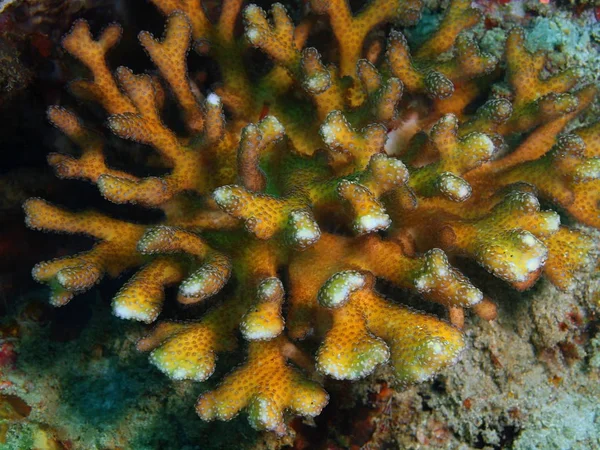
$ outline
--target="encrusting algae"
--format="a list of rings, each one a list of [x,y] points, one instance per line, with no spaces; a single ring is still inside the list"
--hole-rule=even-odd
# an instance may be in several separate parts
[[[275,3],[268,14],[256,5],[243,6],[241,0],[224,0],[218,17],[211,21],[199,0],[152,0],[168,19],[162,41],[143,31],[138,38],[162,76],[137,74],[122,66],[111,72],[105,54],[118,43],[122,29],[112,24],[94,39],[85,20],[77,21],[62,46],[88,68],[93,78],[73,82],[70,89],[78,97],[100,103],[108,115],[108,127],[117,136],[151,146],[161,156],[167,175],[140,177],[106,166],[103,137],[83,125],[74,113],[57,105],[49,109],[49,119],[81,148],[80,157],[54,153],[47,158],[59,177],[86,180],[97,185],[104,199],[117,204],[135,204],[162,211],[162,221],[150,224],[131,223],[92,211],[70,212],[34,197],[25,203],[27,225],[38,230],[88,234],[99,242],[88,252],[37,264],[33,277],[51,287],[51,304],[60,307],[107,276],[115,277],[132,268],[140,268],[113,298],[114,315],[151,324],[161,315],[165,286],[178,285],[178,301],[183,304],[210,303],[195,322],[160,322],[137,347],[150,353],[150,361],[172,379],[206,380],[213,374],[219,353],[247,347],[247,360],[228,375],[216,389],[200,396],[196,408],[200,418],[228,420],[245,409],[254,428],[286,433],[285,411],[308,417],[319,415],[329,398],[313,371],[342,381],[364,378],[380,364],[389,363],[399,383],[425,381],[458,359],[465,345],[461,331],[466,307],[488,321],[496,316],[495,305],[451,263],[455,256],[468,257],[520,291],[529,288],[543,274],[560,289],[569,289],[576,271],[586,265],[594,243],[584,232],[562,226],[557,212],[540,209],[538,197],[555,205],[580,223],[600,229],[600,124],[563,132],[566,125],[592,102],[596,90],[591,86],[580,87],[577,69],[544,77],[545,56],[526,51],[522,29],[511,30],[506,45],[506,69],[465,33],[482,19],[466,0],[452,0],[437,31],[419,47],[411,50],[401,32],[373,33],[385,24],[412,25],[419,21],[421,0],[374,0],[354,15],[345,0],[310,0],[311,13],[295,26],[282,5]],[[376,279],[414,292],[447,308],[451,322],[407,308],[376,291]],[[186,57],[189,49],[214,58],[220,69],[220,84],[198,87],[188,79]],[[160,115],[169,95],[180,105],[185,132],[175,135]],[[334,50],[322,54],[306,43],[320,22],[329,22]],[[249,76],[250,46],[269,56],[273,63],[257,81]],[[510,89],[489,89],[504,76]],[[305,342],[320,342],[313,360]],[[244,33],[235,32],[241,14]]]

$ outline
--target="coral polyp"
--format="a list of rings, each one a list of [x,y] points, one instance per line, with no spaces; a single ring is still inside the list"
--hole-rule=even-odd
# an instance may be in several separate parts
[[[35,229],[88,235],[99,241],[89,251],[38,264],[32,271],[35,279],[51,287],[50,303],[61,307],[105,277],[138,270],[114,296],[112,307],[117,317],[148,323],[159,321],[168,286],[176,286],[179,304],[206,304],[195,321],[161,320],[137,346],[170,379],[204,381],[215,372],[219,354],[243,348],[247,359],[197,402],[197,412],[203,420],[228,420],[245,409],[254,428],[286,433],[286,412],[309,417],[318,415],[329,400],[318,379],[358,380],[387,363],[399,384],[425,381],[456,361],[466,345],[462,334],[466,308],[488,321],[496,317],[495,303],[455,266],[460,257],[470,259],[518,290],[528,289],[543,275],[560,289],[570,289],[575,273],[586,265],[594,243],[585,232],[561,225],[561,215],[540,205],[553,205],[575,222],[600,228],[600,125],[564,130],[594,100],[595,88],[581,85],[576,69],[546,76],[544,55],[528,53],[519,27],[509,32],[503,61],[483,51],[468,32],[482,17],[466,0],[452,0],[438,29],[416,48],[410,48],[400,28],[418,23],[421,0],[373,0],[354,14],[345,0],[310,0],[310,13],[296,25],[278,2],[267,12],[256,5],[230,0],[207,13],[200,0],[151,0],[167,18],[162,40],[142,31],[138,39],[160,74],[136,74],[126,67],[109,68],[105,55],[116,45],[123,30],[112,24],[94,40],[86,21],[78,20],[63,41],[63,48],[88,68],[92,79],[72,82],[71,90],[77,97],[98,103],[107,113],[107,127],[118,137],[150,146],[158,154],[164,175],[140,176],[109,166],[104,156],[107,140],[87,126],[71,111],[57,105],[49,108],[49,120],[81,148],[79,157],[56,153],[47,158],[59,177],[91,181],[108,202],[137,205],[162,212],[159,221],[136,224],[95,211],[70,212],[35,197],[25,202],[26,224]],[[219,82],[200,86],[188,77],[187,54],[191,49],[216,61]],[[403,289],[448,310],[449,321],[404,306],[397,294]],[[167,125],[166,102],[179,105],[181,128],[177,133]],[[308,46],[316,32],[322,42],[326,23],[332,39],[319,48]],[[261,52],[271,62],[253,68]]]

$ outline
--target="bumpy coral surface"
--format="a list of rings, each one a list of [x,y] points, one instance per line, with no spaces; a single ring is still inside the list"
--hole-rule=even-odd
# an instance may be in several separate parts
[[[558,212],[540,209],[539,197],[581,223],[600,228],[600,125],[564,132],[565,126],[593,101],[594,87],[580,86],[576,69],[550,76],[544,73],[545,56],[526,51],[522,29],[512,29],[507,40],[505,62],[488,55],[465,33],[482,19],[466,0],[452,1],[437,31],[419,47],[411,49],[399,29],[419,21],[421,0],[375,0],[353,13],[345,0],[311,0],[308,16],[295,25],[281,4],[274,4],[269,12],[240,0],[224,0],[218,10],[197,0],[152,0],[168,19],[162,40],[142,31],[139,40],[161,75],[135,74],[125,66],[110,70],[105,55],[119,40],[122,28],[112,24],[94,39],[86,21],[78,21],[63,41],[64,48],[88,68],[92,78],[71,83],[73,94],[98,103],[106,110],[108,127],[117,136],[151,146],[160,156],[166,175],[141,177],[107,166],[103,149],[107,142],[60,105],[49,108],[49,119],[82,149],[79,157],[52,153],[48,159],[59,177],[81,179],[96,184],[103,197],[112,203],[140,205],[163,212],[159,223],[131,223],[93,211],[70,212],[36,198],[24,204],[30,228],[90,235],[99,241],[90,251],[38,264],[32,275],[51,288],[51,303],[60,307],[107,276],[115,277],[128,270],[140,268],[113,298],[113,312],[121,318],[151,323],[159,319],[167,286],[176,285],[180,304],[207,304],[195,322],[162,321],[137,345],[163,373],[174,379],[207,380],[214,372],[219,353],[247,348],[247,360],[224,378],[221,385],[197,400],[200,418],[228,420],[245,409],[253,427],[286,433],[285,412],[316,417],[329,400],[316,374],[344,380],[362,379],[382,364],[390,364],[399,383],[424,381],[456,361],[464,347],[461,329],[467,307],[486,320],[495,318],[495,304],[452,264],[459,257],[469,258],[519,290],[528,289],[542,274],[561,289],[569,289],[575,271],[586,263],[594,242],[583,232],[563,226]],[[410,309],[378,292],[378,280],[416,293],[447,308],[450,321]],[[201,87],[189,80],[186,59],[189,48],[214,59],[219,66],[220,83]],[[177,134],[166,125],[164,107],[171,97],[180,106],[182,129]],[[316,32],[325,45],[318,49],[306,44]],[[260,53],[268,56],[271,63],[252,68]]]

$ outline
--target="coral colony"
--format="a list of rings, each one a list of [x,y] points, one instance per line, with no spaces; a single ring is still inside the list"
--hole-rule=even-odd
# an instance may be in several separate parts
[[[342,380],[362,379],[380,365],[389,364],[399,384],[424,381],[456,361],[465,345],[461,331],[466,307],[488,321],[496,316],[495,304],[450,262],[457,256],[469,258],[518,290],[528,289],[542,274],[560,289],[569,289],[575,272],[586,264],[593,241],[585,233],[563,226],[556,211],[540,209],[539,197],[582,224],[600,228],[600,124],[564,132],[565,126],[591,103],[596,92],[592,86],[579,87],[577,70],[544,76],[545,56],[526,51],[522,29],[511,29],[506,44],[505,61],[499,62],[464,33],[482,20],[467,0],[452,0],[436,32],[418,47],[410,49],[402,33],[395,29],[386,36],[381,30],[415,24],[420,16],[421,0],[374,0],[354,14],[345,0],[310,0],[310,15],[295,25],[280,3],[268,12],[238,0],[223,0],[218,17],[209,19],[199,0],[152,0],[167,18],[163,40],[143,31],[138,38],[161,77],[108,68],[105,55],[120,40],[121,26],[111,24],[94,40],[86,21],[78,20],[63,41],[64,48],[91,71],[91,80],[71,83],[73,93],[106,109],[108,127],[117,136],[151,146],[161,156],[167,175],[140,177],[106,166],[103,137],[85,127],[73,112],[56,105],[48,110],[49,119],[82,149],[79,157],[53,153],[48,160],[59,177],[87,180],[111,203],[140,205],[162,211],[162,221],[147,225],[120,220],[94,211],[70,212],[34,197],[25,203],[27,225],[40,230],[86,234],[99,240],[90,251],[37,264],[32,276],[51,287],[51,304],[62,306],[103,279],[137,267],[137,272],[113,298],[112,309],[120,318],[152,323],[159,319],[166,286],[177,285],[180,304],[207,303],[203,312],[192,322],[159,322],[137,347],[150,353],[150,361],[171,379],[205,381],[214,372],[218,355],[241,347],[246,360],[226,376],[218,387],[199,398],[195,409],[203,420],[228,420],[244,410],[254,428],[286,433],[284,413],[317,417],[329,400],[316,374]],[[446,307],[450,322],[408,308],[377,291],[376,280],[405,289]],[[185,58],[190,48],[214,59],[220,69],[220,83],[199,87],[189,81]],[[178,103],[185,129],[177,134],[166,126],[160,114],[168,95]],[[326,24],[332,37],[320,50],[306,45],[317,27],[322,36]],[[273,62],[259,78],[249,65],[261,51]],[[235,32],[241,14],[244,32]]]

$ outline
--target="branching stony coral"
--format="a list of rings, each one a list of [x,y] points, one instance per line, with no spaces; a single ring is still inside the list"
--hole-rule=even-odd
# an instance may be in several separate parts
[[[457,360],[465,345],[461,332],[466,307],[485,319],[495,318],[495,305],[450,262],[457,256],[468,257],[519,290],[528,288],[543,274],[560,289],[568,289],[595,244],[585,233],[561,225],[557,212],[541,210],[538,197],[550,202],[581,223],[600,228],[600,126],[596,124],[564,133],[565,125],[589,105],[596,93],[593,87],[578,87],[578,71],[543,76],[544,56],[526,52],[521,29],[511,30],[506,45],[506,70],[464,33],[482,19],[466,0],[452,1],[438,30],[418,48],[410,49],[401,32],[393,29],[384,40],[376,28],[416,24],[422,7],[419,0],[374,0],[354,14],[345,0],[310,0],[311,14],[295,26],[280,3],[267,12],[253,4],[243,7],[241,0],[224,0],[216,20],[209,19],[199,0],[152,0],[168,18],[164,38],[158,39],[143,31],[138,38],[162,76],[137,75],[123,66],[111,73],[105,55],[117,43],[122,29],[112,24],[94,40],[85,21],[77,22],[62,45],[89,69],[93,78],[70,85],[77,96],[99,102],[108,114],[108,126],[116,136],[147,144],[162,156],[167,175],[140,177],[106,166],[103,139],[63,107],[50,107],[48,118],[82,149],[79,157],[51,153],[48,160],[60,177],[92,181],[108,201],[162,210],[161,222],[147,225],[126,222],[93,211],[69,212],[37,198],[24,204],[30,228],[91,235],[99,242],[88,252],[37,264],[32,275],[51,287],[51,303],[59,307],[95,285],[105,275],[116,276],[131,268],[140,268],[115,296],[112,309],[118,317],[151,323],[160,316],[166,286],[177,285],[180,304],[209,303],[205,313],[190,322],[161,322],[137,345],[162,372],[174,379],[206,380],[214,372],[219,353],[245,347],[248,359],[224,378],[220,386],[198,399],[197,410],[201,418],[228,420],[245,409],[253,427],[285,433],[285,411],[304,416],[317,416],[328,401],[328,394],[311,378],[315,370],[334,379],[356,380],[372,373],[378,365],[388,363],[401,384],[426,380]],[[451,322],[409,309],[376,291],[377,278],[447,307]],[[219,64],[221,83],[199,89],[187,77],[186,55],[190,47],[213,58]],[[335,52],[326,58],[306,43],[316,23],[330,24]],[[172,95],[181,108],[185,132],[177,136],[161,118],[166,95]],[[246,66],[251,46],[269,56],[273,63],[259,79],[252,79]],[[489,89],[505,75],[508,89]],[[314,359],[304,343],[319,342]],[[234,31],[241,14],[244,33]]]

